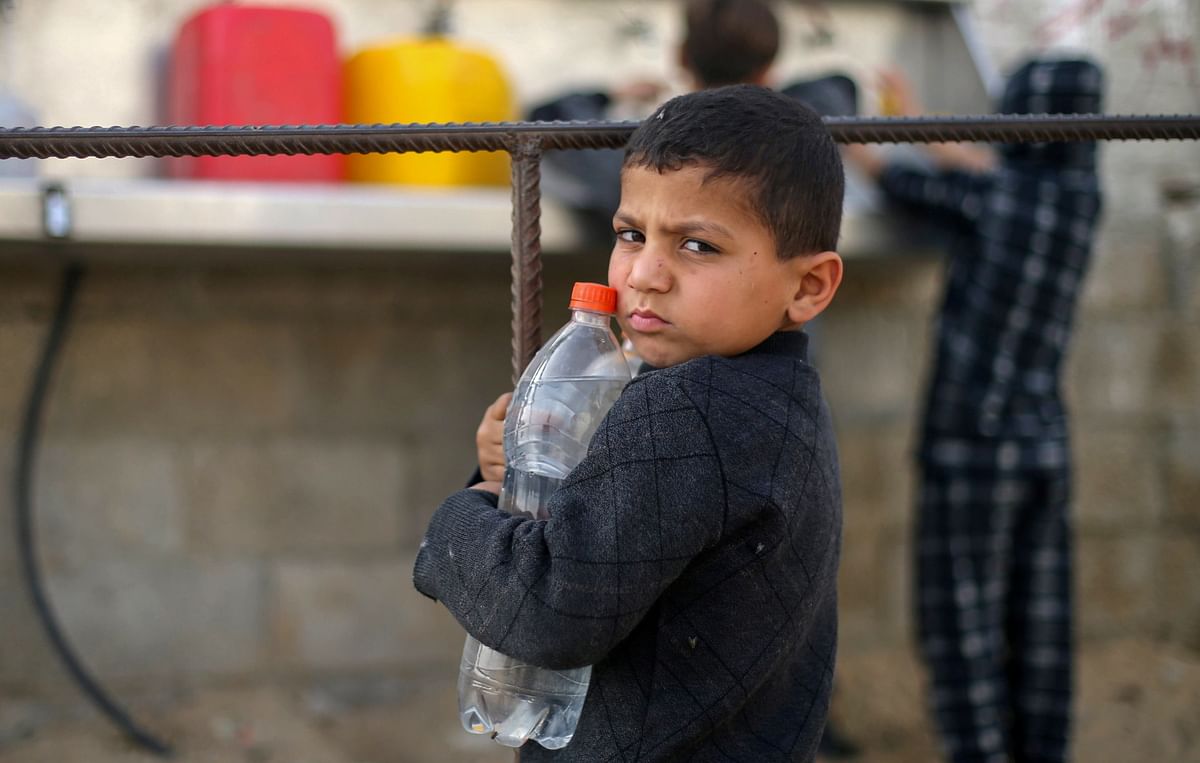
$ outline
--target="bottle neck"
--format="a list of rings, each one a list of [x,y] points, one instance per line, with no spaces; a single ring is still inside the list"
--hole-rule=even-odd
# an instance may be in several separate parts
[[[596,312],[588,310],[578,309],[571,309],[572,316],[571,319],[573,323],[581,323],[586,325],[605,328],[609,328],[612,314],[604,312]]]

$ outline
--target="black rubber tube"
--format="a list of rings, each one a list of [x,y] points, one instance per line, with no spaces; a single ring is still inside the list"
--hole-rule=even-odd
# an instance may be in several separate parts
[[[14,505],[19,556],[30,596],[36,613],[55,652],[73,680],[92,703],[124,734],[136,744],[156,755],[165,758],[174,756],[170,746],[138,725],[86,669],[61,630],[43,586],[36,547],[33,513],[33,477],[43,412],[55,365],[66,336],[79,285],[84,275],[83,267],[73,263],[67,265],[63,273],[55,309],[29,391],[18,435],[14,474]]]

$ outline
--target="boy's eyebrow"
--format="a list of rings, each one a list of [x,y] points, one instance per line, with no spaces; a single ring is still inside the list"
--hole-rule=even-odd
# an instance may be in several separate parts
[[[682,235],[709,234],[713,234],[730,238],[734,238],[733,233],[725,227],[717,223],[709,221],[697,220],[695,221],[684,221],[671,228],[672,232]]]
[[[639,222],[629,214],[619,209],[614,215],[614,222],[637,227]]]
[[[685,236],[692,235],[716,235],[734,239],[733,233],[727,228],[715,222],[700,220],[693,220],[689,221],[683,221],[667,228],[672,233]],[[640,227],[640,223],[631,214],[618,210],[614,216],[614,222],[635,227]]]

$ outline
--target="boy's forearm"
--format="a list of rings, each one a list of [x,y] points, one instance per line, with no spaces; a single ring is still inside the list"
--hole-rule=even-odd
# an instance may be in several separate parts
[[[655,417],[643,414],[649,404],[645,384],[621,397],[600,426],[587,456],[550,498],[548,521],[512,517],[496,508],[496,498],[476,490],[463,490],[449,497],[432,517],[415,565],[414,582],[419,591],[443,603],[468,632],[484,644],[528,663],[551,668],[573,668],[595,663],[625,638],[696,555],[712,545],[723,531],[725,496],[722,468],[706,422],[695,404],[673,383],[660,380]]]
[[[464,490],[449,497],[433,516],[414,568],[414,584],[420,592],[444,604],[467,632],[481,642],[528,663],[550,668],[573,668],[595,663],[641,618],[636,596],[626,590],[628,610],[605,617],[616,608],[609,597],[620,592],[605,582],[607,576],[576,568],[571,559],[557,559],[546,536],[546,522],[511,516],[495,508],[495,496],[475,490]],[[653,584],[638,588],[656,590]]]

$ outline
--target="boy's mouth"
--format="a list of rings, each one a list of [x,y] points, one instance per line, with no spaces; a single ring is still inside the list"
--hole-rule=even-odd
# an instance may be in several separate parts
[[[664,319],[651,310],[638,308],[631,312],[629,316],[630,327],[639,332],[650,332],[661,329],[669,325],[669,321]]]

